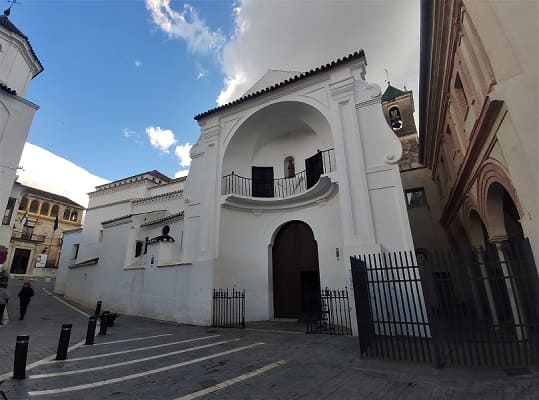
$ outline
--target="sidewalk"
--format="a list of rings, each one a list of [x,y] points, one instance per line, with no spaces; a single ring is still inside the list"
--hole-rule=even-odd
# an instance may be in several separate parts
[[[58,297],[52,296],[42,289],[52,290],[52,282],[34,281],[35,295],[24,321],[13,320],[6,326],[0,328],[0,389],[6,392],[9,400],[111,399],[118,400],[143,399],[147,400],[240,399],[250,400],[257,399],[333,399],[337,400],[358,399],[505,399],[528,400],[536,399],[539,392],[539,370],[531,368],[527,375],[510,376],[502,369],[460,368],[435,369],[428,365],[360,358],[357,338],[348,336],[307,335],[300,332],[270,331],[271,323],[252,324],[250,329],[222,329],[183,325],[122,315],[105,336],[97,336],[93,346],[81,346],[69,352],[67,361],[55,361],[51,355],[55,355],[62,323],[73,323],[70,345],[81,342],[85,336],[88,309],[77,311]],[[30,342],[27,366],[27,380],[11,380],[15,339],[18,334],[30,334]],[[10,316],[17,316],[17,293],[23,281],[11,281]]]
[[[19,279],[10,279],[9,284],[10,299],[7,308],[9,316],[9,324],[0,326],[0,375],[12,371],[15,344],[17,335],[30,335],[27,365],[28,364],[56,353],[60,330],[62,324],[73,324],[70,343],[73,344],[85,338],[88,318],[57,300],[44,290],[48,290],[51,294],[55,281],[46,282],[42,279],[31,281],[35,294],[30,303],[24,320],[19,321],[19,300],[17,295],[24,281]]]

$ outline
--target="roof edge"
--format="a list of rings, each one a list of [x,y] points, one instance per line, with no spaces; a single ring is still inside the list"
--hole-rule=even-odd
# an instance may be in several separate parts
[[[311,76],[330,70],[336,67],[358,59],[365,58],[365,54],[363,49],[359,50],[346,56],[322,65],[273,85],[269,87],[241,97],[231,102],[211,109],[205,112],[198,114],[193,118],[198,121],[207,116],[232,107],[244,102],[250,100],[263,94],[269,93],[288,85],[304,79]]]

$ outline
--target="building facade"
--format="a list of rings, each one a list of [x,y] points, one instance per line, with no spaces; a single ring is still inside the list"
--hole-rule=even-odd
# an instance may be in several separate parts
[[[490,244],[501,246],[504,242],[528,240],[536,260],[539,256],[538,145],[537,88],[538,59],[537,2],[514,2],[443,0],[435,2],[423,1],[422,6],[421,64],[420,87],[421,100],[420,127],[421,135],[419,159],[430,170],[441,199],[441,223],[457,247],[483,247]]]
[[[419,138],[414,117],[414,103],[412,91],[401,90],[389,84],[382,96],[382,108],[388,124],[400,140],[403,148],[403,153],[399,166],[407,209],[416,253],[424,255],[436,249],[445,249],[450,246],[446,232],[440,223],[441,213],[441,199],[435,183],[431,178],[431,171],[419,162]]]
[[[76,260],[65,266],[67,273],[57,285],[62,285],[66,296],[89,306],[100,300],[115,307],[115,311],[203,325],[210,324],[212,289],[217,288],[246,289],[245,317],[248,321],[278,318],[300,318],[304,309],[303,294],[326,287],[336,288],[351,287],[350,256],[378,252],[414,249],[398,167],[402,152],[401,143],[387,124],[382,111],[380,88],[365,81],[366,59],[361,51],[304,73],[292,73],[286,78],[271,71],[239,100],[195,116],[201,128],[200,138],[191,150],[191,169],[185,182],[174,182],[154,171],[101,186],[92,194]]]
[[[62,232],[80,227],[84,211],[84,207],[63,196],[15,183],[13,192],[9,199],[2,223],[4,226],[12,228],[7,259],[5,263],[8,273],[16,275],[39,276],[54,276],[58,267],[58,262],[60,255]]]
[[[11,6],[0,17],[0,210],[6,210],[19,165],[22,152],[34,114],[39,107],[25,98],[25,94],[32,79],[44,70],[28,39],[9,19]],[[10,226],[2,224],[0,228],[0,252],[4,253],[9,245],[11,234]],[[1,270],[4,263],[0,263]]]

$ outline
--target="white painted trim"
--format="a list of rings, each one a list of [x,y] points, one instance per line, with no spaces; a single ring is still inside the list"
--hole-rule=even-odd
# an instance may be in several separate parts
[[[74,391],[99,387],[111,384],[118,383],[133,379],[140,378],[170,370],[210,359],[245,350],[264,344],[263,342],[259,342],[250,345],[244,346],[226,351],[209,355],[191,360],[174,364],[151,370],[144,371],[137,373],[121,377],[98,381],[92,383],[47,390],[31,391],[27,392],[29,396],[36,396],[54,394],[70,392]]]
[[[286,361],[280,359],[279,361],[272,363],[253,371],[236,377],[225,381],[218,384],[178,398],[174,400],[192,400],[197,398],[214,392],[219,390],[224,389],[232,385],[253,377],[268,371],[276,367],[286,364]]]

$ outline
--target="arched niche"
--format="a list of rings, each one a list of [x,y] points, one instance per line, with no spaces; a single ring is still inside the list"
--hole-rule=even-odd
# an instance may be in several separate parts
[[[296,173],[304,169],[304,160],[315,154],[318,150],[326,150],[334,147],[332,134],[329,122],[319,110],[308,104],[295,101],[286,101],[272,104],[257,111],[248,118],[236,129],[228,143],[223,157],[222,172],[223,176],[234,172],[238,176],[251,177],[251,166],[273,167],[275,172],[275,178],[284,177],[283,170],[283,160],[294,153],[295,169]]]

